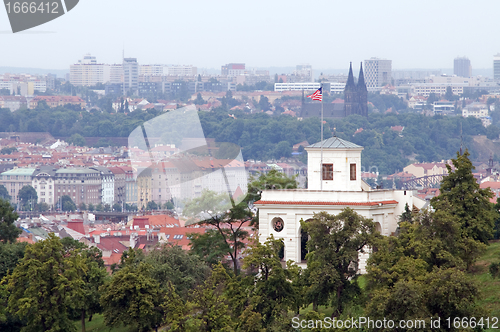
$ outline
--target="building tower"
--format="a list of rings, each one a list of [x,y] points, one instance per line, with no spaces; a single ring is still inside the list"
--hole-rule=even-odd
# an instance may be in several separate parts
[[[454,59],[454,75],[461,77],[470,77],[472,76],[471,69],[471,65],[470,60],[466,57],[458,57]]]
[[[136,58],[123,58],[123,73],[124,77],[123,86],[123,94],[126,95],[130,90],[133,94],[137,93],[138,88],[139,66]]]
[[[352,114],[356,114],[358,108],[357,87],[354,81],[353,73],[352,68],[352,62],[351,62],[347,81],[345,86],[344,93],[344,112],[346,117]]]
[[[494,74],[493,76],[494,80],[500,80],[500,53],[499,53],[495,55],[493,59],[493,66]]]
[[[373,57],[368,60],[365,60],[365,75],[367,88],[371,91],[376,91],[378,87],[381,87],[387,84],[392,84],[392,60],[382,59]]]
[[[368,91],[365,83],[363,71],[362,63],[361,61],[359,76],[357,86],[358,111],[357,114],[364,116],[368,116],[368,112],[367,103],[368,103],[367,98]]]
[[[368,93],[364,78],[362,63],[360,68],[360,72],[357,85],[354,81],[353,73],[352,68],[352,64],[351,62],[349,71],[348,78],[344,91],[344,115],[348,116],[352,114],[358,114],[364,116],[368,116],[367,101],[367,93]]]

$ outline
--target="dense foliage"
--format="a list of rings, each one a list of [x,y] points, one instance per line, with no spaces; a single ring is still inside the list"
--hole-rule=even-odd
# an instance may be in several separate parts
[[[457,116],[440,116],[428,117],[414,113],[408,113],[400,99],[394,96],[371,95],[370,98],[375,107],[382,110],[391,106],[394,112],[388,113],[370,113],[368,117],[354,115],[341,119],[326,119],[324,139],[335,135],[363,146],[363,167],[368,171],[377,169],[382,174],[391,174],[402,169],[413,160],[424,162],[438,161],[451,158],[460,147],[462,141],[470,149],[473,135],[487,135],[491,140],[499,136],[500,111],[490,112],[494,125],[484,129],[480,120],[472,117],[464,118]],[[240,103],[229,94],[222,99],[222,106],[214,109],[210,112],[199,111],[201,123],[206,137],[215,139],[220,142],[230,142],[241,146],[244,159],[265,160],[291,157],[293,145],[305,141],[311,144],[320,141],[320,122],[318,118],[306,118],[302,120],[286,115],[271,116],[261,112],[251,114],[229,108]],[[49,108],[42,102],[36,110],[19,110],[13,113],[6,109],[0,109],[0,131],[39,132],[48,132],[57,137],[68,137],[69,142],[77,145],[86,144],[86,137],[101,137],[100,144],[107,145],[109,137],[127,137],[135,128],[161,114],[157,110],[138,111],[127,113],[120,112],[116,113],[109,107],[103,112],[93,109],[88,112],[76,106],[67,105],[63,107]],[[264,97],[258,107],[268,108],[272,105]],[[392,125],[404,127],[402,132],[391,130]],[[471,158],[477,158],[476,152],[471,150]],[[396,109],[402,114],[395,114]],[[228,116],[229,112],[235,116]],[[355,134],[358,129],[363,130]],[[495,158],[500,159],[498,153]]]

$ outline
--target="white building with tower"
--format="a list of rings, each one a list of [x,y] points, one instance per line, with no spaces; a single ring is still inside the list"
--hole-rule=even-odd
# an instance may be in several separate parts
[[[361,154],[363,147],[336,137],[332,137],[321,142],[306,147],[308,154],[308,189],[267,190],[262,192],[261,200],[255,202],[255,206],[259,208],[259,240],[264,243],[270,235],[284,240],[284,260],[292,260],[305,269],[307,265],[304,257],[307,253],[306,244],[309,236],[302,231],[300,221],[306,221],[312,218],[314,213],[325,211],[330,214],[336,215],[348,206],[364,217],[372,219],[378,231],[383,235],[388,236],[395,233],[398,224],[399,216],[403,213],[406,203],[410,207],[422,208],[426,202],[414,196],[412,191],[398,190],[372,190],[366,183],[361,180]],[[359,271],[364,274],[368,254],[360,254],[358,264]]]

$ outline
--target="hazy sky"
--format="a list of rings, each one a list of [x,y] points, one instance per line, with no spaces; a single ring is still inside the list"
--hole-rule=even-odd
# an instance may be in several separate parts
[[[32,67],[56,69],[67,69],[85,54],[90,53],[103,63],[121,63],[123,47],[127,57],[137,57],[140,64],[191,64],[198,67],[215,68],[230,62],[244,62],[249,67],[293,66],[308,62],[315,68],[346,68],[351,60],[356,63],[371,57],[393,59],[393,69],[416,68],[452,68],[455,56],[468,56],[474,68],[492,68],[492,56],[500,51],[498,14],[500,10],[500,0],[377,0],[312,1],[280,0],[225,1],[113,0],[81,0],[72,11],[57,19],[23,33],[12,34],[5,9],[0,8],[0,66]]]

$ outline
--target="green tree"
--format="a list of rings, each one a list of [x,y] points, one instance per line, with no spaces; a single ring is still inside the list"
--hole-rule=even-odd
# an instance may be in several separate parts
[[[16,242],[10,243],[0,242],[0,281],[10,272],[12,272],[19,262],[24,256],[26,246],[26,242]]]
[[[185,204],[183,214],[190,217],[192,221],[196,218],[200,218],[199,224],[209,225],[215,227],[227,245],[224,247],[230,249],[227,253],[231,256],[234,274],[237,275],[239,270],[239,259],[241,252],[245,247],[244,241],[248,236],[248,232],[243,229],[243,225],[251,219],[251,213],[244,201],[237,205],[231,207],[231,202],[225,194],[219,194],[207,190],[203,190],[201,196],[193,199]]]
[[[103,208],[104,212],[110,212],[111,210],[111,206],[109,204],[105,204]]]
[[[255,288],[251,294],[250,302],[254,310],[260,314],[263,320],[263,326],[270,326],[275,320],[284,315],[293,308],[296,301],[297,293],[291,282],[292,277],[290,271],[283,268],[280,258],[280,252],[284,245],[282,240],[275,239],[271,236],[264,244],[257,242],[247,250],[247,255],[244,259],[244,268],[250,268],[257,269],[261,272],[255,279]],[[289,265],[293,264],[290,260]]]
[[[230,278],[223,266],[220,264],[214,268],[210,277],[206,280],[204,284],[197,287],[191,294],[191,303],[193,316],[191,321],[195,331],[233,331],[233,323],[231,319],[230,309],[228,305],[228,300],[224,293],[225,285]]]
[[[230,250],[228,244],[221,235],[219,231],[212,229],[208,229],[204,234],[196,233],[190,234],[190,252],[204,260],[208,266],[213,266],[223,261],[224,258]]]
[[[153,201],[149,201],[146,206],[146,210],[157,210],[158,208],[158,204]]]
[[[50,207],[47,203],[43,202],[42,202],[38,204],[37,205],[37,210],[41,212],[45,212],[49,210],[50,208]]]
[[[196,255],[189,255],[186,251],[179,247],[174,245],[165,244],[155,250],[150,252],[145,258],[145,262],[151,266],[150,275],[156,282],[163,291],[168,292],[168,287],[167,282],[171,284],[182,299],[187,300],[189,291],[201,284],[206,280],[210,273],[209,267]]]
[[[494,239],[499,239],[500,237],[500,198],[497,198],[496,203],[493,207],[493,209],[496,213],[494,228]]]
[[[104,309],[105,324],[110,327],[131,326],[135,327],[138,331],[148,331],[153,327],[161,323],[162,317],[160,306],[161,305],[160,290],[158,284],[151,276],[151,265],[142,262],[138,264],[125,263],[123,267],[113,274],[111,281],[101,288],[102,295],[100,303]]]
[[[455,98],[454,97],[451,86],[447,86],[445,96],[444,96],[446,100],[451,101]]]
[[[271,104],[269,102],[268,98],[265,96],[261,95],[258,103],[260,108],[264,111],[266,111],[270,109],[271,108]]]
[[[499,138],[500,134],[500,128],[495,125],[491,125],[486,128],[486,134],[487,138],[492,140],[497,139]]]
[[[76,133],[72,135],[71,136],[68,140],[69,145],[70,144],[74,144],[72,145],[77,146],[83,147],[86,146],[86,142],[85,138],[81,135],[77,133]]]
[[[248,185],[248,192],[246,201],[250,202],[254,202],[260,200],[261,196],[261,192],[264,190],[287,189],[296,189],[298,185],[296,180],[296,176],[289,177],[285,174],[274,169],[272,169],[267,173],[262,173],[257,177],[251,177],[250,181]]]
[[[8,192],[8,191],[5,186],[1,185],[0,186],[0,199],[7,201],[10,201],[11,197]]]
[[[32,186],[28,185],[27,186],[23,186],[19,191],[18,196],[20,203],[24,210],[32,210],[38,198],[37,195],[36,191]]]
[[[78,207],[80,211],[86,211],[87,209],[87,208],[86,204],[82,202]]]
[[[172,283],[168,280],[166,288],[166,295],[162,304],[162,309],[165,314],[163,318],[162,323],[168,327],[168,331],[175,332],[182,332],[189,331],[187,321],[189,318],[189,309],[185,302],[180,297],[176,292],[175,288]]]
[[[14,223],[18,218],[18,216],[14,209],[8,201],[0,199],[0,243],[4,242],[8,242],[12,243],[16,242],[17,237],[22,231],[16,227]]]
[[[62,209],[64,211],[74,211],[78,208],[76,208],[76,204],[73,201],[70,196],[66,195],[64,195],[61,197]]]
[[[397,320],[420,319],[427,317],[453,317],[476,316],[481,314],[474,304],[478,297],[478,290],[474,283],[464,271],[469,254],[463,250],[461,226],[459,219],[447,210],[441,209],[433,212],[425,210],[417,214],[413,214],[411,222],[400,219],[398,237],[379,237],[374,244],[375,249],[368,262],[367,289],[370,299],[366,308],[365,314],[373,317]]]
[[[488,240],[492,238],[495,218],[495,212],[489,201],[493,195],[490,189],[481,189],[472,173],[474,167],[469,159],[469,153],[467,150],[462,154],[457,153],[457,158],[452,160],[454,168],[447,164],[448,175],[443,178],[440,189],[440,195],[432,199],[431,203],[434,209],[448,211],[452,216],[456,216],[460,224],[461,240],[462,247],[467,253],[465,260],[469,268],[480,251],[485,249],[481,244],[488,244]]]
[[[305,273],[306,282],[308,287],[306,295],[316,308],[317,304],[325,305],[330,304],[334,309],[333,316],[338,317],[349,302],[358,295],[360,291],[356,282],[350,280],[357,274],[356,267],[358,255],[376,240],[375,226],[371,219],[367,219],[359,215],[350,208],[345,208],[342,212],[335,216],[330,215],[326,212],[316,213],[312,219],[307,222],[301,221],[302,229],[309,234],[310,238],[306,245],[309,252],[306,256],[307,262],[307,269]]]
[[[120,204],[116,203],[114,203],[112,209],[113,207],[113,211],[122,212],[122,206]]]
[[[194,101],[194,104],[197,105],[201,105],[206,103],[204,99],[202,97],[200,92],[199,94],[198,92],[197,97]]]
[[[88,206],[88,211],[93,212],[95,209],[94,205],[91,203],[89,203]]]
[[[68,314],[69,309],[73,307],[75,303],[71,301],[75,294],[84,282],[74,274],[83,267],[73,260],[64,258],[61,242],[52,232],[47,239],[26,247],[26,252],[24,257],[9,276],[4,279],[7,283],[7,290],[10,294],[8,301],[8,310],[14,315],[26,320],[26,331],[74,331],[75,327]]]
[[[84,280],[81,287],[72,298],[75,304],[75,311],[80,312],[82,332],[85,332],[85,320],[88,316],[88,320],[91,321],[94,314],[102,312],[102,308],[100,304],[100,299],[101,295],[100,291],[100,287],[104,285],[106,279],[108,274],[104,266],[104,262],[102,258],[102,252],[98,249],[94,247],[90,248],[85,245],[83,250],[78,249],[70,253],[74,264],[84,264],[84,269],[74,270],[80,273],[75,276]]]
[[[168,201],[163,205],[164,210],[165,209],[172,210],[176,207],[175,206],[172,200]]]

